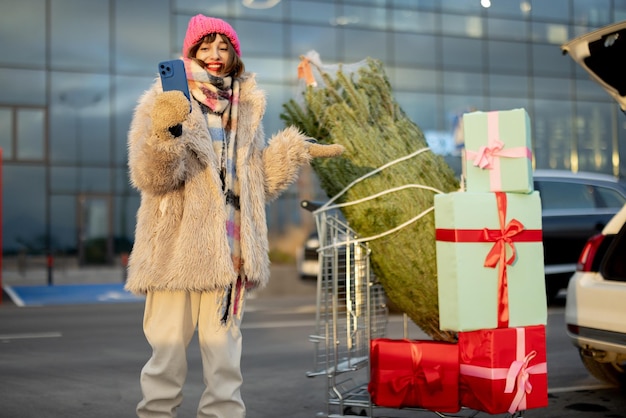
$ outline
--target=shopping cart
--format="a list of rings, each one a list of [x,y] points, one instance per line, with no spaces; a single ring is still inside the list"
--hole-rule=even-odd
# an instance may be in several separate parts
[[[315,326],[314,334],[309,337],[314,346],[313,369],[307,372],[308,377],[326,376],[326,411],[317,413],[317,417],[334,418],[360,416],[373,418],[377,416],[391,418],[390,411],[396,418],[421,416],[456,417],[476,417],[480,412],[464,408],[456,414],[451,415],[423,409],[411,408],[393,409],[380,407],[372,403],[367,387],[370,375],[369,351],[371,339],[387,337],[389,313],[384,290],[370,267],[370,250],[367,243],[360,239],[336,207],[326,207],[318,202],[302,201],[302,207],[314,213],[319,240],[318,258],[319,264]],[[408,317],[404,315],[403,335],[398,338],[408,338]],[[521,417],[523,413],[517,413],[509,417]],[[385,415],[375,415],[376,411]]]

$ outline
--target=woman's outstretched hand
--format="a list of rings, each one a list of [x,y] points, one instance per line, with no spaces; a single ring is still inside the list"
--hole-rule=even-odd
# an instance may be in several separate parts
[[[341,155],[345,150],[344,146],[337,144],[330,144],[326,145],[317,143],[317,141],[311,138],[307,140],[308,146],[308,151],[312,158],[322,158],[335,157]]]

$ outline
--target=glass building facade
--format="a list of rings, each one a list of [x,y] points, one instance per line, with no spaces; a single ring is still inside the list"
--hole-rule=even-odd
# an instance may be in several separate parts
[[[618,176],[626,174],[626,122],[616,103],[568,57],[561,54],[559,46],[567,40],[601,26],[626,19],[626,0],[492,0],[488,9],[475,0],[0,0],[0,143],[3,167],[3,255],[34,253],[76,256],[81,263],[111,263],[132,244],[139,196],[130,186],[127,172],[126,135],[137,98],[156,78],[156,64],[161,60],[178,57],[189,18],[198,13],[223,18],[233,25],[241,40],[243,60],[268,95],[268,108],[264,122],[267,135],[283,127],[279,117],[283,104],[296,95],[298,57],[314,49],[325,63],[351,63],[370,57],[382,60],[400,106],[425,133],[437,152],[455,154],[455,128],[460,114],[472,109],[487,111],[524,107],[530,114],[535,167],[608,173]],[[306,173],[281,199],[268,206],[270,231],[275,235],[306,223],[298,202],[303,197],[322,196],[311,173]]]

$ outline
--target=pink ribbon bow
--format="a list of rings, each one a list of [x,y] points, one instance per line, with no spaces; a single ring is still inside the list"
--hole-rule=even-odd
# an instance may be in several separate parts
[[[525,332],[523,328],[516,328],[517,341],[516,352],[516,359],[511,364],[507,373],[504,393],[513,393],[516,386],[517,388],[514,397],[508,410],[512,415],[515,411],[526,409],[526,395],[532,392],[532,385],[529,380],[531,374],[540,373],[547,373],[547,366],[545,362],[528,367],[530,362],[538,353],[534,350],[524,356],[525,348]]]

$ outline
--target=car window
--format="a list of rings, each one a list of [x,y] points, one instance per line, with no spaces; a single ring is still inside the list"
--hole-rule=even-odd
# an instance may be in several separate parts
[[[615,190],[605,187],[595,186],[595,190],[598,201],[598,207],[615,208],[621,208],[626,202],[626,198],[619,193]]]
[[[593,192],[593,187],[585,184],[561,182],[555,181],[543,180],[538,183],[541,199],[543,209],[591,209],[595,207]]]

